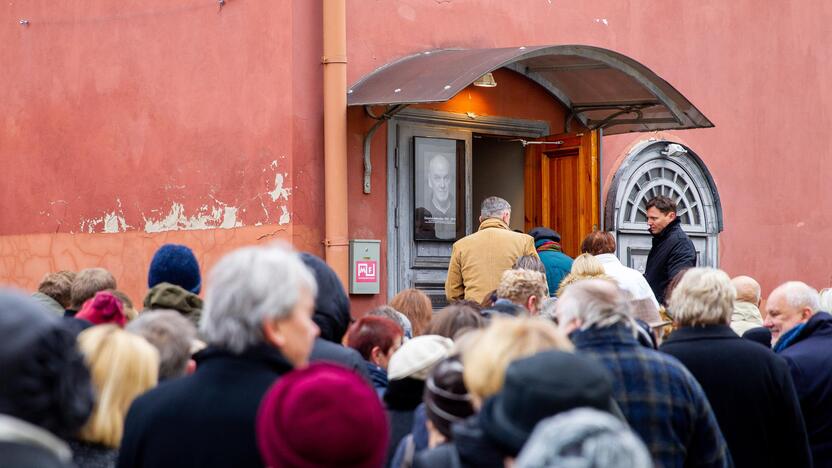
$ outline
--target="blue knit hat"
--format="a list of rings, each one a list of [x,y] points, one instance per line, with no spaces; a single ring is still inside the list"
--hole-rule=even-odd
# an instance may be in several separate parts
[[[165,244],[156,251],[150,265],[148,275],[148,287],[152,288],[160,283],[165,282],[179,286],[195,294],[199,294],[201,287],[201,277],[198,262],[191,249],[184,245],[172,244]]]

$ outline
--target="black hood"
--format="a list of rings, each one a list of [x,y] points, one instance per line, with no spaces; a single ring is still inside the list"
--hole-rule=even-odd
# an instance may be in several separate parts
[[[350,323],[350,302],[339,279],[336,274],[323,260],[309,253],[300,253],[301,258],[304,263],[312,272],[315,277],[318,288],[313,319],[320,329],[320,337],[330,342],[340,343]]]

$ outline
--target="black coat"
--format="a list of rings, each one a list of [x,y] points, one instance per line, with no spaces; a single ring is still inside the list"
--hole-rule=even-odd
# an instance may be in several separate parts
[[[658,235],[653,236],[651,249],[648,255],[644,275],[659,303],[665,303],[665,290],[669,283],[678,272],[686,268],[695,267],[697,258],[695,249],[691,241],[680,225],[680,219],[677,218],[666,226]]]
[[[166,382],[136,399],[130,408],[125,423],[125,430],[119,455],[118,467],[259,467],[263,465],[257,446],[255,430],[257,411],[262,397],[279,376],[291,370],[292,366],[275,348],[265,345],[257,345],[237,356],[223,349],[209,348],[197,354],[197,371],[192,375]]]
[[[704,389],[737,467],[811,467],[811,459],[807,436],[795,388],[786,363],[770,350],[737,336],[727,324],[704,327],[685,327],[673,332],[659,349],[677,358],[688,368]]]
[[[387,458],[385,465],[390,463],[400,442],[407,434],[411,433],[416,408],[421,404],[425,385],[425,381],[408,377],[390,381],[383,398],[390,425],[390,434]]]
[[[333,363],[339,365],[355,372],[364,378],[366,382],[371,382],[370,376],[367,367],[367,363],[356,350],[328,341],[319,337],[315,340],[310,357],[310,362],[317,362],[321,361]]]
[[[832,315],[825,312],[817,312],[812,317],[786,347],[779,352],[789,366],[805,420],[810,443],[816,467],[832,467]]]
[[[500,450],[495,442],[486,435],[479,423],[478,415],[474,415],[459,423],[453,424],[452,429],[453,440],[429,450],[425,450],[417,454],[414,460],[413,468],[503,468],[506,455]]]

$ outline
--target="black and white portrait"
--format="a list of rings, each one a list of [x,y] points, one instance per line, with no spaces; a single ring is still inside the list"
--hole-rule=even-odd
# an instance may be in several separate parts
[[[457,233],[457,140],[416,137],[414,147],[415,163],[414,190],[415,212],[414,239],[419,240],[456,240]]]

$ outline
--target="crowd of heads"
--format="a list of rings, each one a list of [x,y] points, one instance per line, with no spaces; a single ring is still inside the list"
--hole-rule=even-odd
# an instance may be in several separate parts
[[[608,232],[595,231],[582,240],[581,251],[557,291],[549,291],[545,267],[537,256],[524,256],[502,274],[499,287],[480,302],[460,301],[438,308],[425,292],[410,288],[357,318],[350,316],[349,299],[335,274],[320,258],[280,245],[245,247],[227,254],[211,268],[202,300],[202,278],[196,256],[186,246],[164,245],[149,264],[148,291],[139,308],[117,287],[116,277],[101,267],[47,274],[31,298],[12,291],[0,291],[0,414],[20,419],[72,444],[93,444],[107,448],[117,458],[132,403],[162,382],[174,382],[199,373],[201,353],[217,349],[244,358],[257,348],[276,350],[292,371],[281,374],[263,395],[251,429],[261,461],[270,466],[337,466],[349,459],[351,466],[427,466],[449,445],[468,464],[508,462],[524,467],[562,466],[647,467],[661,460],[653,442],[627,423],[628,408],[615,403],[624,378],[587,350],[588,337],[600,330],[622,330],[640,346],[657,354],[665,330],[731,325],[738,303],[759,307],[763,298],[759,284],[749,276],[731,277],[714,268],[691,268],[676,275],[661,308],[625,289],[608,275],[596,256],[616,253],[615,238]],[[832,302],[832,290],[819,291],[793,280],[771,291],[755,331],[769,330],[767,346],[775,348]],[[362,364],[352,368],[337,359],[315,358],[318,339],[354,355]],[[511,209],[497,198],[483,202],[482,218],[501,218]],[[676,208],[662,199],[648,206],[660,212],[654,224],[661,225]],[[324,428],[328,440],[323,445],[313,435]],[[66,461],[67,451],[56,450],[56,456]],[[458,437],[468,438],[465,444],[453,444]]]

